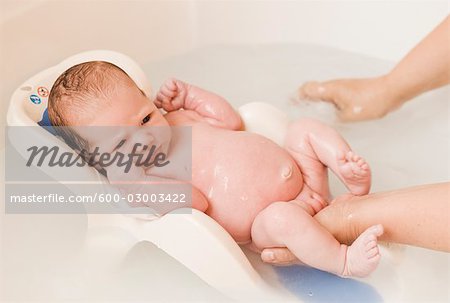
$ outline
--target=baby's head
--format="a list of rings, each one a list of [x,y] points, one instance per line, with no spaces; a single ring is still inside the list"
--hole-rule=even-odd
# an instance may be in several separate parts
[[[128,131],[133,128],[122,126],[133,126],[143,130],[145,134],[150,134],[148,126],[168,126],[168,123],[162,114],[144,93],[122,69],[110,63],[99,61],[93,61],[76,65],[65,71],[55,82],[50,92],[48,103],[48,113],[50,122],[64,138],[71,147],[80,150],[92,151],[94,147],[99,147],[104,152],[112,152],[123,139],[133,141],[130,139],[139,140],[142,144],[142,131]],[[103,136],[96,132],[94,126],[114,126],[114,136]],[[170,140],[170,137],[163,140]]]

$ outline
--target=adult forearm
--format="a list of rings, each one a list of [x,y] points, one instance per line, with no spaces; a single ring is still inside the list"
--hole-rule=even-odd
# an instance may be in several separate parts
[[[367,228],[375,224],[382,224],[385,231],[380,240],[385,241],[412,245],[450,252],[450,228],[449,224],[450,204],[450,183],[437,184],[420,186],[394,191],[373,194],[366,196],[356,197],[343,201],[339,201],[329,206],[329,211],[324,210],[315,217],[318,221],[333,233],[336,238],[344,243],[350,243]],[[339,215],[342,219],[336,224],[336,220]]]
[[[450,83],[450,17],[448,17],[440,24],[413,49],[405,56],[389,74],[385,77],[391,89],[391,93],[396,97],[397,106],[420,94],[429,90],[437,88]]]

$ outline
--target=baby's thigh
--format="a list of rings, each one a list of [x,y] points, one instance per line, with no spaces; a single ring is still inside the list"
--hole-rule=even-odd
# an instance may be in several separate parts
[[[260,249],[271,247],[285,247],[289,239],[293,237],[302,237],[302,231],[312,227],[314,218],[308,213],[308,210],[293,202],[274,202],[261,211],[256,217],[251,228],[251,235],[253,244]]]

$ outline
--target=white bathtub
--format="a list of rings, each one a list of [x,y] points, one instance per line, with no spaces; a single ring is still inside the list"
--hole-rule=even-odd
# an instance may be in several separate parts
[[[2,13],[0,51],[2,113],[5,113],[11,92],[26,78],[74,53],[90,49],[111,49],[128,54],[142,64],[156,89],[166,77],[176,76],[224,95],[236,106],[253,101],[269,102],[290,113],[291,117],[312,116],[334,124],[358,152],[367,158],[374,171],[373,190],[378,191],[449,180],[449,89],[445,88],[423,95],[381,121],[352,124],[341,124],[334,122],[331,108],[324,105],[302,105],[296,108],[289,104],[290,95],[300,83],[309,79],[368,76],[387,72],[397,60],[448,13],[447,1],[397,2],[335,1],[331,2],[239,1],[228,2],[167,1],[63,2],[38,1],[22,2],[11,1],[0,3]],[[135,300],[198,301],[227,301],[226,297],[211,288],[180,264],[149,243],[140,243],[117,267],[80,257],[79,250],[83,245],[87,217],[79,215],[5,215],[2,207],[1,222],[2,273],[0,277],[0,300],[38,300],[43,301],[77,299],[87,301]],[[255,255],[247,254],[266,281],[278,284],[281,292],[290,292],[294,298],[308,302],[327,302],[334,299],[340,302],[445,302],[449,300],[450,258],[447,254],[409,247],[393,247],[383,250],[383,259],[378,270],[368,280],[343,280],[312,270],[297,267],[273,269],[260,263]],[[128,241],[119,230],[109,235],[114,242]],[[334,194],[343,193],[343,189],[334,178],[331,183]]]

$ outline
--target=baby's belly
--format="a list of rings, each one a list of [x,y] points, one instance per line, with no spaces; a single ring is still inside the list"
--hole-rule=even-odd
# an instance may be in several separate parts
[[[257,214],[272,202],[292,200],[298,195],[303,185],[302,175],[293,158],[282,148],[267,138],[252,133],[232,131],[210,127],[202,124],[193,126],[193,184],[209,199],[209,206],[207,213],[227,230],[237,242],[249,242],[251,226]]]

